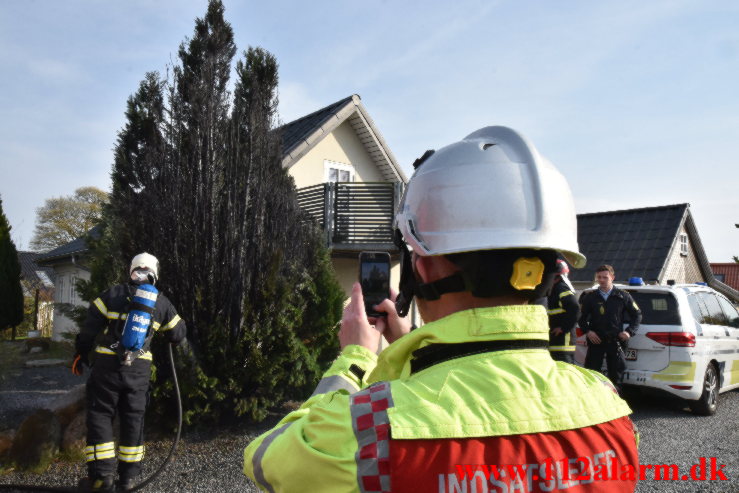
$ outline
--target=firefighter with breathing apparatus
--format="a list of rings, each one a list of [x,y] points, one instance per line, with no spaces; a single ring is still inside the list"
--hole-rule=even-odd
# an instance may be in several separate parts
[[[143,432],[145,411],[148,402],[151,372],[152,356],[149,350],[154,334],[161,333],[169,343],[176,344],[184,339],[186,332],[185,324],[169,300],[155,286],[159,276],[159,262],[152,254],[142,253],[133,258],[130,266],[128,282],[111,287],[91,303],[86,320],[76,340],[76,353],[72,368],[73,374],[82,375],[84,365],[91,366],[88,357],[93,350],[95,356],[87,386],[87,445],[85,449],[89,477],[79,481],[82,491],[124,491],[133,487],[133,480],[140,473],[144,450]],[[117,450],[114,441],[113,420],[117,415],[120,420],[120,437]],[[119,479],[115,483],[116,466]]]
[[[268,492],[381,492],[522,491],[617,492],[634,491],[635,478],[616,481],[603,479],[603,465],[638,465],[636,432],[628,416],[630,409],[603,375],[551,359],[548,349],[549,327],[545,308],[530,302],[547,295],[555,278],[558,254],[578,268],[586,262],[578,250],[574,206],[565,178],[522,135],[506,127],[487,127],[416,161],[396,218],[396,238],[401,255],[400,291],[394,303],[386,299],[374,308],[386,316],[369,320],[365,313],[361,287],[355,283],[350,304],[345,309],[339,334],[342,351],[308,400],[269,431],[252,441],[244,451],[244,473]],[[425,325],[412,331],[405,317],[414,296]],[[391,344],[377,356],[374,351],[383,335]],[[492,474],[487,465],[509,465],[511,470]]]

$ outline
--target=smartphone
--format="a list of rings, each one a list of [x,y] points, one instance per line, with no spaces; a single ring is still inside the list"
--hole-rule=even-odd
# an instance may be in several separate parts
[[[379,317],[385,314],[374,311],[373,306],[390,297],[390,255],[386,252],[361,252],[359,256],[359,281],[362,288],[365,306],[365,310],[368,317]]]

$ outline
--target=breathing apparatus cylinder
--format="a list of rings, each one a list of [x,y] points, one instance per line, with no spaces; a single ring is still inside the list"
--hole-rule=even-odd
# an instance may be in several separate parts
[[[132,362],[135,358],[133,353],[142,349],[145,343],[149,332],[158,295],[158,291],[156,287],[150,284],[141,284],[137,289],[133,297],[125,323],[121,334],[120,343],[123,347],[124,351],[124,355],[123,364],[130,366]]]

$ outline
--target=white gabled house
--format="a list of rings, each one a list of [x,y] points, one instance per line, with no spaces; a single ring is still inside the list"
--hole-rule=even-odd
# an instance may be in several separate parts
[[[295,181],[301,206],[315,217],[323,229],[337,276],[347,295],[358,274],[357,258],[361,250],[389,251],[393,260],[392,283],[397,287],[399,276],[397,250],[393,242],[392,224],[395,212],[407,179],[357,94],[353,95],[282,126],[283,164]]]
[[[85,262],[88,248],[84,237],[80,237],[66,244],[38,256],[36,263],[41,266],[51,267],[53,271],[54,294],[53,299],[54,305],[52,339],[57,341],[64,340],[64,333],[74,333],[78,331],[77,324],[64,314],[62,307],[66,305],[81,306],[87,306],[87,302],[81,299],[77,292],[76,285],[78,279],[90,280],[90,271]],[[95,237],[100,234],[96,226],[87,233]]]

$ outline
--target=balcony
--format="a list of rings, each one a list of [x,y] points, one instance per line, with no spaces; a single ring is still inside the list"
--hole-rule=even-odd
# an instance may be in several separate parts
[[[402,183],[374,182],[357,183],[347,182],[331,182],[298,189],[297,192],[299,205],[314,218],[325,233],[326,245],[334,252],[356,252],[364,250],[376,250],[393,252],[397,250],[393,242],[393,231],[392,226],[397,205],[402,195]]]

